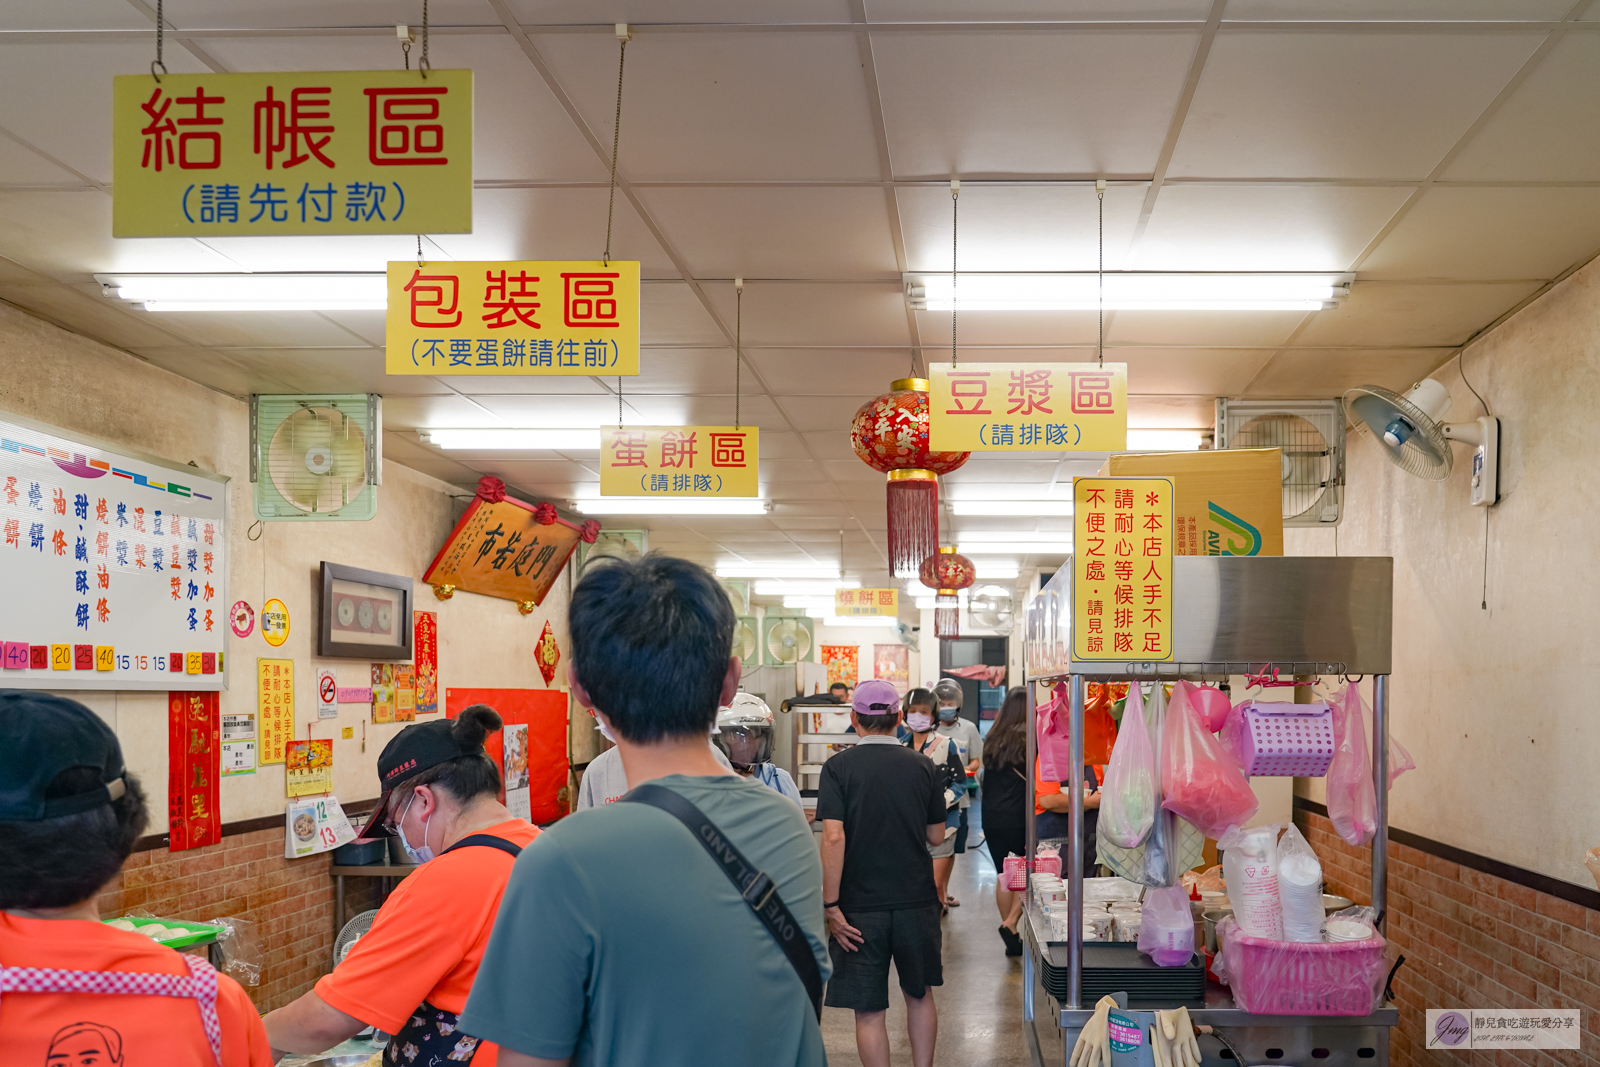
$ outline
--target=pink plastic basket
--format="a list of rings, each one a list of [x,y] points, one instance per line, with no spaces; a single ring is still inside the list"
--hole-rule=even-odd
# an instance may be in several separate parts
[[[1245,733],[1242,754],[1246,773],[1250,776],[1282,776],[1321,777],[1325,775],[1335,753],[1331,708],[1324,704],[1301,705],[1265,703],[1252,703],[1244,708]]]
[[[1003,862],[1003,874],[1004,886],[1008,891],[1019,892],[1027,889],[1027,875],[1025,858],[1013,854],[1006,857]]]
[[[1034,866],[1034,872],[1052,874],[1060,877],[1062,870],[1062,862],[1059,855],[1036,855]]]
[[[1219,976],[1225,975],[1237,1006],[1253,1014],[1366,1016],[1374,1010],[1387,972],[1386,942],[1376,931],[1370,940],[1327,944],[1278,941],[1244,935],[1230,916],[1219,923],[1217,935],[1221,946]]]

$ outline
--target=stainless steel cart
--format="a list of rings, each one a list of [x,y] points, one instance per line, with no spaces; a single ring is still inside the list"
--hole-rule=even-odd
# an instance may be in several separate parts
[[[1386,903],[1388,681],[1391,665],[1393,560],[1387,557],[1179,557],[1174,558],[1172,659],[1165,661],[1078,661],[1071,656],[1072,567],[1069,561],[1030,602],[1025,619],[1025,665],[1029,703],[1027,761],[1031,768],[1037,748],[1034,683],[1068,682],[1071,702],[1070,849],[1062,861],[1068,896],[1069,940],[1053,946],[1029,884],[1024,915],[1024,1017],[1035,1064],[1066,1064],[1077,1035],[1092,1013],[1082,1001],[1083,955],[1083,752],[1084,684],[1089,682],[1225,678],[1275,669],[1293,675],[1373,676],[1373,767],[1377,791],[1377,831],[1372,843],[1372,905],[1383,917]],[[1389,1031],[1397,1022],[1397,1011],[1387,1004],[1369,1016],[1254,1016],[1235,1007],[1224,989],[1211,986],[1205,1008],[1190,1010],[1193,1021],[1221,1028],[1247,1062],[1318,1062],[1334,1067],[1388,1063]],[[1067,968],[1067,996],[1057,1000],[1042,984],[1045,953],[1053,965]],[[1201,1040],[1204,1067],[1238,1067],[1237,1061],[1212,1037]],[[1032,819],[1026,831],[1030,873],[1036,842]]]

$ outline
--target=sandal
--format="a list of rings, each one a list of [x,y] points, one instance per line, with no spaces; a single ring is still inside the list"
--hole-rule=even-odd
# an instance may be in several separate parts
[[[1005,945],[1005,953],[1007,957],[1013,958],[1022,956],[1023,944],[1020,935],[1002,924],[998,927],[998,931]]]
[[[947,907],[960,907],[960,902],[956,898],[947,896],[945,903]]]

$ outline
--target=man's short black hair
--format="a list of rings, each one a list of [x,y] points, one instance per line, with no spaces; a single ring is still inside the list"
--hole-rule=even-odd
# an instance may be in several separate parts
[[[849,691],[849,687],[847,683],[841,682],[836,682],[829,685],[829,694],[836,690],[843,690],[847,692]]]
[[[116,874],[147,826],[145,796],[136,777],[124,772],[125,793],[113,801],[77,813],[28,822],[0,821],[0,908],[42,909],[71,907],[95,896]],[[91,767],[74,767],[57,774],[46,793],[51,797],[77,796],[101,784],[101,770]]]
[[[870,733],[891,733],[898,723],[900,717],[898,713],[874,714],[863,714],[856,712],[857,720],[861,727]]]
[[[936,700],[932,692],[928,688],[912,688],[904,697],[904,709],[908,713],[913,706],[927,706],[930,710],[936,705]]]
[[[707,735],[713,727],[731,654],[735,615],[727,594],[707,570],[687,560],[651,553],[636,561],[620,560],[587,572],[574,589],[569,612],[574,670],[596,709],[604,713],[618,736],[635,743],[650,743],[666,738]]]

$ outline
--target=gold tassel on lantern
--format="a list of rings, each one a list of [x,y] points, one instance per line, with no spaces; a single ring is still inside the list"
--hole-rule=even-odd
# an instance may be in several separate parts
[[[901,469],[887,472],[887,549],[891,574],[895,577],[907,577],[916,575],[923,559],[938,548],[938,481],[934,472],[923,469]]]
[[[959,597],[956,590],[940,589],[937,594],[934,617],[935,636],[942,639],[959,637]]]

